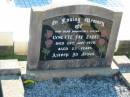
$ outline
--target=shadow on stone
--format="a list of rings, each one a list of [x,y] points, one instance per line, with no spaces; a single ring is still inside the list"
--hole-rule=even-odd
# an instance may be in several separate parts
[[[2,91],[1,82],[0,85],[0,97],[3,97]]]

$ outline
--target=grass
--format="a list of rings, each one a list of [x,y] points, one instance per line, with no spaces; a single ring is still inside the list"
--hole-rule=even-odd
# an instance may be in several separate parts
[[[126,55],[130,60],[130,50],[126,49],[119,49],[113,54],[116,55]]]
[[[20,61],[26,61],[27,60],[27,56],[25,55],[18,55],[14,54],[14,47],[12,46],[1,46],[0,49],[0,59],[18,59]]]
[[[126,55],[129,59],[130,57],[130,41],[120,41],[118,47],[117,52],[116,50],[115,55]]]

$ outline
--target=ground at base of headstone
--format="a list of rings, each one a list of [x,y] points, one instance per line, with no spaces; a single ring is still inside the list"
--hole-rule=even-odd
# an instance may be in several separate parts
[[[29,87],[25,87],[25,97],[130,97],[130,93],[129,89],[125,86],[124,82],[118,79],[116,76],[112,77],[91,77],[83,76],[85,77],[77,78],[55,78],[47,80],[35,82],[36,83]]]

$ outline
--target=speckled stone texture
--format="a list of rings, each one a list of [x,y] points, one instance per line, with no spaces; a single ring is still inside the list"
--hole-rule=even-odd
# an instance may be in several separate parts
[[[116,80],[111,77],[84,77],[80,78],[63,78],[57,79],[59,78],[54,78],[50,80],[37,82],[36,84],[30,87],[26,88],[25,97],[130,97],[130,93],[125,85],[124,85],[119,81]]]

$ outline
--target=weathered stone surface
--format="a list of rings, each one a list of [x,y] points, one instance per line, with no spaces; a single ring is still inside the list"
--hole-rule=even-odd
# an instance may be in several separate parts
[[[4,75],[9,74],[9,75],[14,74],[20,74],[20,69],[18,64],[18,60],[16,59],[10,59],[6,60],[0,60],[0,75]]]
[[[127,56],[123,55],[121,56],[114,56],[113,59],[116,64],[120,67],[128,67],[126,66],[130,67],[130,60]]]
[[[20,76],[12,75],[8,75],[4,76],[0,76],[1,84],[2,89],[3,97],[24,97],[24,89],[22,81]]]
[[[20,61],[18,62],[20,70],[22,75],[26,75],[27,71],[27,61]]]
[[[128,72],[126,73],[121,73],[123,80],[125,81],[129,88],[130,88],[130,69],[128,74]]]
[[[114,56],[114,58],[113,58],[115,63],[116,63],[119,68],[119,70],[121,74],[122,78],[128,86],[130,89],[130,59],[128,59],[128,57],[124,55],[122,56]]]
[[[95,67],[102,66],[100,67],[108,66],[110,67],[112,60],[114,50],[118,33],[120,23],[122,15],[122,12],[118,10],[117,11],[110,9],[109,10],[101,7],[99,6],[87,5],[87,3],[83,5],[69,4],[65,6],[53,8],[50,7],[48,10],[33,10],[31,13],[30,33],[29,47],[28,52],[28,61],[29,69],[42,69],[47,70],[58,69],[77,68],[84,67],[82,68]],[[107,38],[107,42],[108,41],[106,44],[108,45],[107,48],[100,48],[100,51],[105,51],[104,57],[99,56],[95,58],[96,57],[81,59],[83,58],[78,58],[74,60],[71,56],[69,60],[67,60],[68,58],[61,60],[57,58],[57,60],[41,60],[45,57],[44,54],[49,55],[48,54],[48,49],[45,49],[41,50],[41,44],[42,44],[44,49],[45,45],[43,45],[41,40],[42,38],[42,31],[43,29],[42,27],[44,24],[47,25],[44,21],[48,19],[48,20],[54,17],[61,16],[68,16],[73,14],[74,16],[78,15],[82,17],[86,16],[95,17],[91,19],[94,19],[103,20],[105,24],[108,24],[103,28],[107,29],[107,31],[110,35],[107,37],[102,37],[106,35],[106,34],[101,35],[100,37],[104,38],[102,40]],[[90,30],[90,28],[93,29],[93,27],[88,28],[89,23],[85,26],[86,28],[84,29]],[[101,27],[102,28],[101,30],[98,24],[98,26],[100,31],[104,29]],[[60,29],[64,30],[64,28],[59,26],[57,27],[62,28]],[[41,52],[45,52],[44,53],[42,56],[41,54]],[[82,19],[81,19],[82,23],[84,23]],[[113,27],[111,27],[107,25],[111,25]],[[43,38],[44,41],[47,38]],[[112,21],[112,24],[109,22]],[[44,34],[46,32],[44,31],[43,31]],[[53,41],[49,41],[47,42],[51,42]],[[46,46],[50,47],[49,45]],[[81,22],[79,23],[80,25],[81,23]],[[53,27],[52,27],[53,29],[55,28]],[[85,28],[80,28],[83,29]]]
[[[65,70],[67,69],[63,70],[29,70],[27,71],[27,75],[23,76],[26,78],[37,80],[43,80],[52,78],[57,77],[80,77],[88,75],[89,76],[99,76],[97,75],[102,76],[109,76],[115,74],[119,72],[119,69],[114,62],[112,62],[111,67],[106,67],[92,68],[72,69]]]

